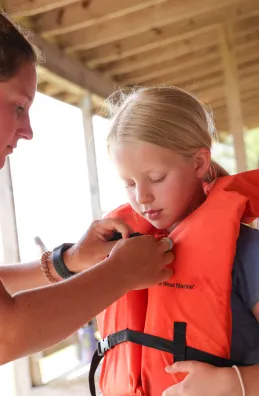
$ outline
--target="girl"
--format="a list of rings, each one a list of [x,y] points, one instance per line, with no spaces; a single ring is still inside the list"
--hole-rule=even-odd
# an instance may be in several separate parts
[[[186,218],[195,219],[194,213],[202,208],[208,201],[205,185],[209,183],[212,192],[215,178],[226,174],[224,170],[211,161],[211,149],[214,127],[212,119],[203,105],[193,96],[175,87],[137,89],[121,103],[113,119],[107,143],[110,155],[127,190],[131,211],[127,205],[116,210],[111,216],[125,219],[136,227],[135,231],[156,232],[157,235],[167,235],[177,229]],[[237,223],[237,234],[238,238],[232,275],[232,334],[231,357],[233,361],[251,365],[259,364],[259,232],[242,224],[239,231],[240,219]],[[151,348],[140,348],[132,343],[123,343],[110,350],[105,357],[101,378],[101,387],[104,396],[139,396],[146,395],[159,396],[156,390],[157,371],[161,370],[161,355],[166,366],[166,357],[156,350],[147,356]],[[186,372],[190,373],[184,380],[165,391],[164,395],[207,396],[236,396],[244,394],[244,385],[248,396],[258,394],[259,380],[252,376],[254,372],[259,372],[259,366],[236,369],[237,374],[233,368],[218,368],[200,363],[183,362],[167,369],[169,373]],[[135,310],[141,311],[143,317],[150,306],[156,307],[150,320],[152,328],[163,326],[163,318],[160,314],[160,324],[155,323],[158,311],[163,312],[164,301],[157,301],[153,288],[146,293],[129,295],[115,303],[99,316],[98,321],[101,334],[104,337],[113,332],[122,317],[138,331],[143,331],[146,321],[141,317],[134,321]],[[177,285],[173,279],[160,285],[160,296],[169,285],[173,293],[175,288],[193,289],[196,285]],[[209,239],[205,242],[213,252],[213,240]],[[223,232],[229,225],[222,223],[219,228]],[[214,223],[204,223],[202,227],[215,227]],[[160,388],[164,391],[166,387],[161,384]],[[187,261],[191,257],[186,254]],[[172,294],[173,300],[177,294]],[[123,349],[123,354],[118,352]],[[123,369],[118,373],[123,364]]]

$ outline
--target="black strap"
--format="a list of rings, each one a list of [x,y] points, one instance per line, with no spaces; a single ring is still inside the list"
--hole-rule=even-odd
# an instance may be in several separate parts
[[[91,363],[89,374],[89,384],[90,392],[91,396],[96,396],[95,381],[95,373],[103,357],[99,355],[97,350],[96,350],[93,356]]]
[[[182,322],[178,322],[174,323],[174,333],[173,337],[174,347],[174,360],[175,362],[180,361],[185,361],[186,359],[186,323]]]
[[[180,322],[176,322],[174,325],[174,340],[170,340],[148,334],[127,329],[120,331],[108,336],[104,339],[98,342],[96,351],[93,357],[89,374],[89,383],[91,396],[96,396],[94,376],[97,368],[105,353],[115,346],[125,342],[132,342],[143,346],[152,348],[173,354],[175,361],[180,361],[191,360],[198,361],[219,367],[231,367],[235,364],[242,367],[242,364],[233,361],[187,346],[186,345],[186,323]]]
[[[75,273],[69,270],[65,264],[63,259],[63,255],[66,250],[73,246],[73,243],[65,243],[53,249],[52,262],[53,260],[53,265],[58,275],[64,279],[67,279],[74,275],[75,275]]]

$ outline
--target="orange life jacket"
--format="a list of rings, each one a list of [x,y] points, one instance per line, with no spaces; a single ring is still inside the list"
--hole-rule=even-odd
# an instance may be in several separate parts
[[[100,332],[103,339],[99,344],[99,353],[104,356],[100,382],[100,386],[103,396],[160,396],[164,390],[183,379],[184,375],[170,375],[165,372],[165,367],[177,360],[199,360],[222,366],[229,365],[232,332],[231,311],[232,270],[240,228],[240,222],[251,223],[259,214],[259,170],[219,178],[213,185],[205,202],[179,224],[169,236],[174,242],[175,260],[172,264],[175,274],[167,281],[145,290],[133,291],[125,295],[99,315],[97,319]],[[157,230],[144,219],[137,215],[129,205],[122,205],[108,216],[121,218],[132,227],[134,231],[144,234],[150,234],[158,238],[166,235],[165,231]],[[159,337],[148,338],[148,335]]]

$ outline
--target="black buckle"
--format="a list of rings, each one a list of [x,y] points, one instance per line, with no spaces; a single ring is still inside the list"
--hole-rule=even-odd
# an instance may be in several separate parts
[[[99,356],[104,356],[105,352],[111,349],[111,346],[109,340],[109,336],[107,336],[107,337],[98,342],[97,347],[97,351]]]

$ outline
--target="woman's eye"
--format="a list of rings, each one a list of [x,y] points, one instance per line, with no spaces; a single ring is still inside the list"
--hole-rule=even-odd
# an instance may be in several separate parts
[[[166,176],[164,176],[158,179],[151,179],[151,182],[154,183],[158,183],[164,181]]]
[[[135,183],[128,183],[126,184],[125,185],[126,190],[127,189],[131,188],[135,186]]]

